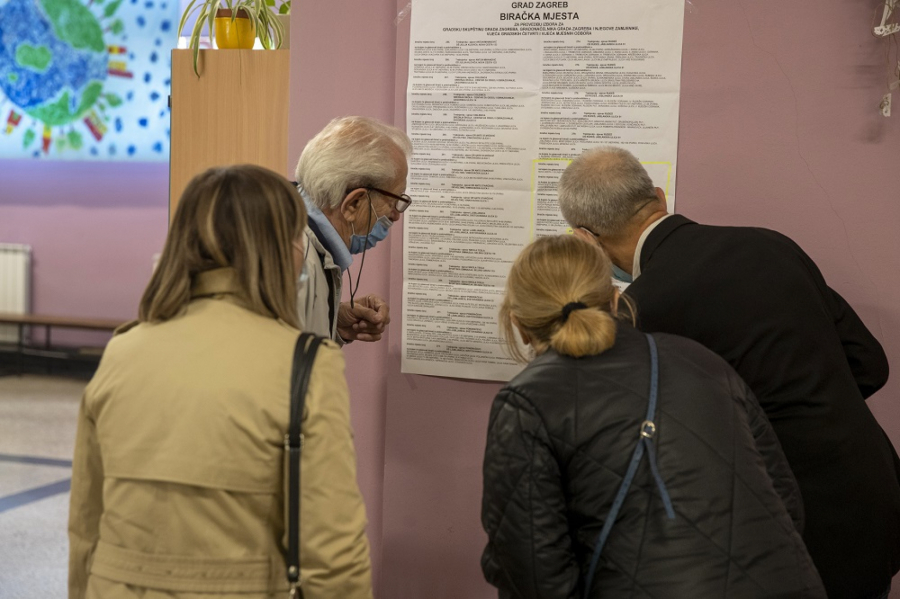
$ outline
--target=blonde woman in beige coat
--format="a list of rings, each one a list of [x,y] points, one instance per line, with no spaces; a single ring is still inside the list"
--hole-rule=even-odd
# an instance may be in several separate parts
[[[70,549],[69,599],[144,598],[280,598],[288,596],[283,553],[286,546],[283,441],[288,426],[292,359],[297,336],[296,281],[302,267],[306,214],[296,190],[277,175],[260,167],[244,166],[210,170],[193,179],[181,199],[160,262],[141,301],[138,322],[122,328],[111,341],[82,400],[75,451],[69,525]],[[358,488],[343,358],[335,343],[328,341],[320,346],[311,377],[302,429],[305,436],[301,468],[301,587],[306,599],[348,599],[372,597],[364,505]]]

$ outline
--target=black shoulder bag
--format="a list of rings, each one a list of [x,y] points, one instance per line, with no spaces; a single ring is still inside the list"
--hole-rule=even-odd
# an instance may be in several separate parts
[[[287,576],[290,587],[290,598],[303,599],[300,577],[300,562],[299,558],[300,546],[300,468],[303,439],[301,424],[309,381],[316,353],[323,339],[310,333],[301,333],[296,343],[293,359],[291,382],[291,396],[289,428],[284,440],[285,456],[288,466],[286,501],[289,509],[286,520],[288,543],[285,559]]]

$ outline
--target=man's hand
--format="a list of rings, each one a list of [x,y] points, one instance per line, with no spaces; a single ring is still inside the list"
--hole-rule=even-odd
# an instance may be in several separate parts
[[[379,341],[386,327],[390,322],[389,307],[383,298],[371,294],[355,301],[352,309],[349,302],[342,302],[339,307],[337,327],[340,337],[346,342],[357,340],[367,342]]]

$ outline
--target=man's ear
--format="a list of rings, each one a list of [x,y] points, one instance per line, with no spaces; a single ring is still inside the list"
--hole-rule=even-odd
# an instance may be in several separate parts
[[[597,240],[595,236],[591,233],[585,229],[580,227],[575,227],[577,228],[573,228],[573,235],[576,237],[593,245],[597,245]]]
[[[354,222],[360,217],[368,214],[369,204],[368,191],[364,188],[358,188],[349,192],[341,202],[339,209],[344,219],[349,222]]]
[[[664,191],[661,187],[656,187],[655,189],[656,195],[659,200],[663,205],[665,208],[667,205],[666,196]]]

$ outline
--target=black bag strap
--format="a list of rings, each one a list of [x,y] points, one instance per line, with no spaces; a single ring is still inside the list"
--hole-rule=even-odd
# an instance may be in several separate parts
[[[596,542],[586,578],[583,598],[588,599],[599,558],[627,494],[646,449],[651,470],[669,519],[675,519],[675,514],[670,497],[657,467],[656,452],[653,441],[656,431],[654,420],[658,396],[659,362],[656,342],[651,335],[645,334],[649,346],[651,362],[650,390],[646,417],[639,430],[638,441],[633,452],[628,468]]]
[[[288,505],[286,522],[287,528],[288,545],[285,557],[287,576],[290,587],[290,597],[304,597],[300,585],[300,562],[299,558],[300,546],[300,467],[303,438],[301,426],[308,386],[316,353],[323,339],[310,333],[300,333],[294,350],[291,383],[290,418],[288,432],[285,436],[284,443],[288,467],[286,500]]]

